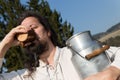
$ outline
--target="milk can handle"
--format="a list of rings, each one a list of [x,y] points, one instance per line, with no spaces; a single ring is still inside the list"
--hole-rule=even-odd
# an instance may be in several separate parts
[[[100,54],[106,50],[110,48],[110,46],[106,45],[103,46],[103,47],[95,50],[91,53],[85,56],[85,58],[89,60],[90,59]]]

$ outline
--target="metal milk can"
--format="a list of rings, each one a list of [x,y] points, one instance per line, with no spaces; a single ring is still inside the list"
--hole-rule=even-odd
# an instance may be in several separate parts
[[[105,45],[103,46],[101,43],[94,39],[93,38],[90,33],[90,31],[85,31],[74,35],[67,40],[66,43],[67,47],[71,49],[72,53],[73,51],[72,61],[76,70],[80,76],[82,76],[83,79],[91,75],[103,70],[104,69],[111,63],[110,58],[109,58],[107,53],[105,53],[105,50],[109,48],[109,46]]]

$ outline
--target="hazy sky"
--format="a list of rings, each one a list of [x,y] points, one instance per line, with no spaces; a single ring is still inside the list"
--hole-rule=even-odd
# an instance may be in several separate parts
[[[55,9],[61,14],[63,21],[66,20],[72,24],[72,26],[74,26],[75,33],[84,32],[82,31],[90,30],[92,34],[96,34],[97,33],[106,31],[107,29],[116,24],[120,22],[120,0],[46,0],[48,1],[50,6],[52,10]],[[23,1],[25,0],[20,0]]]

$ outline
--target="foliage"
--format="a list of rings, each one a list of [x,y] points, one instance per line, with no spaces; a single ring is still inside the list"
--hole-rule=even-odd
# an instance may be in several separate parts
[[[31,10],[35,11],[40,12],[41,15],[47,18],[48,18],[49,21],[53,28],[56,32],[58,36],[58,45],[62,47],[65,46],[65,42],[73,33],[73,28],[70,23],[69,23],[66,21],[63,22],[62,19],[61,14],[59,13],[55,10],[51,10],[49,5],[47,1],[41,0],[30,0],[25,4],[23,4],[19,1],[21,0],[0,0],[0,40],[2,40],[5,36],[13,27],[17,26],[16,23],[17,25],[17,20],[22,12],[26,11],[27,10]],[[24,64],[23,66],[23,61],[25,60],[25,56],[23,52],[21,47],[12,47],[7,53],[5,57],[5,61],[6,61],[3,66],[4,67],[8,69],[8,71],[16,70],[19,69],[23,68]],[[2,69],[1,73],[3,71]]]

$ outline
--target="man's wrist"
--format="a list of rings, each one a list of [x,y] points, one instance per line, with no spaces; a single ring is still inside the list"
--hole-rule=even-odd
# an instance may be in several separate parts
[[[120,74],[120,69],[114,66],[111,66],[107,69],[111,69],[110,70],[117,73],[118,74]]]

